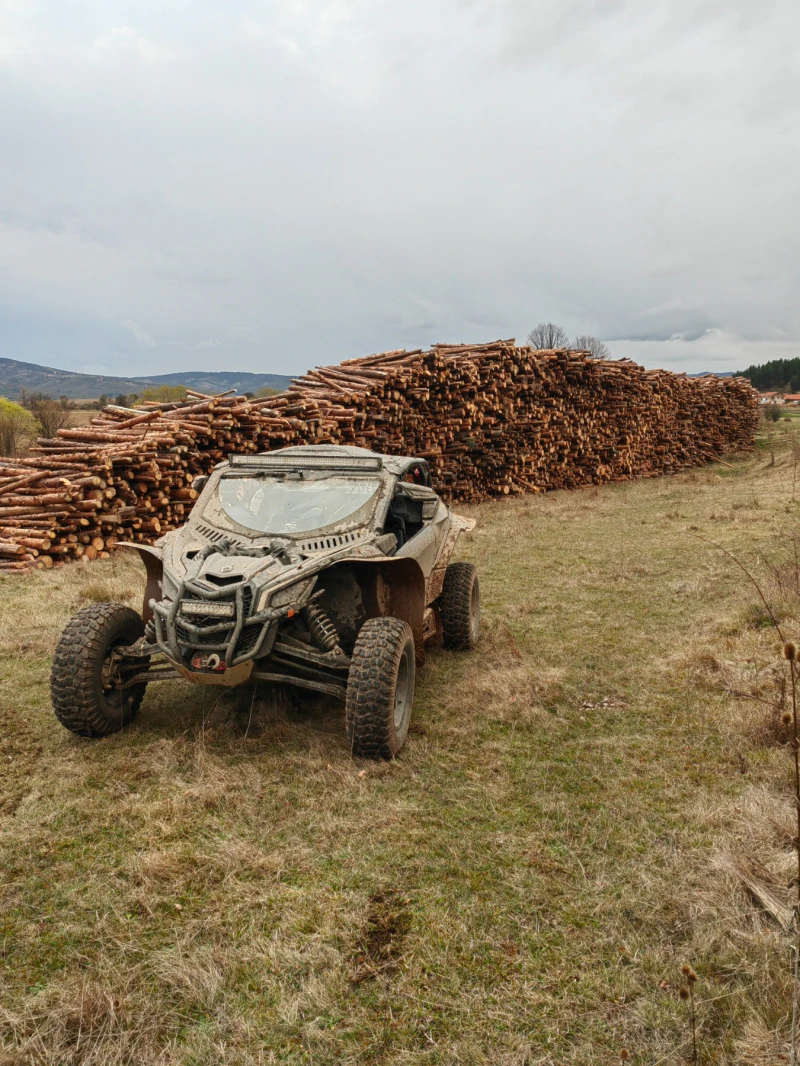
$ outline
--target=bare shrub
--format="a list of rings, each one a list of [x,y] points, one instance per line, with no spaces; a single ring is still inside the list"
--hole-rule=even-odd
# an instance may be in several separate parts
[[[47,438],[52,438],[56,436],[58,431],[68,425],[70,413],[70,407],[68,401],[63,400],[59,401],[45,395],[37,395],[29,400],[28,407],[39,424],[41,431],[41,435]]]
[[[592,335],[583,334],[576,337],[572,344],[572,349],[583,351],[588,351],[594,359],[605,359],[610,356],[610,352],[606,344],[598,338]]]
[[[569,347],[569,339],[565,330],[560,326],[552,322],[541,322],[527,334],[527,340],[530,346],[536,350],[543,350]]]

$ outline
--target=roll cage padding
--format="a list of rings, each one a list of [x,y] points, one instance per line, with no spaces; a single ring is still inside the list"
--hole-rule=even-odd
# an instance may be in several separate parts
[[[432,480],[429,467],[427,462],[418,458],[412,458],[401,468],[400,478],[411,472],[414,476],[414,483],[422,485],[432,489]]]

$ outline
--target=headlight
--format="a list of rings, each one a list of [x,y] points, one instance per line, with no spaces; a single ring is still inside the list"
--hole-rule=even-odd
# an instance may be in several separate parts
[[[183,615],[231,618],[235,616],[235,606],[231,603],[224,603],[209,601],[182,601],[180,609]]]
[[[279,608],[291,605],[298,605],[300,601],[305,599],[307,593],[315,583],[315,579],[305,579],[274,592],[269,588],[264,589],[260,595],[257,606],[257,612],[263,611],[268,605],[272,608]]]

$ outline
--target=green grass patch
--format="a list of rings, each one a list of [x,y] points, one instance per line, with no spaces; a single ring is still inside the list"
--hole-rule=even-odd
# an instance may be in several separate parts
[[[482,644],[472,656],[432,650],[420,675],[408,747],[393,765],[355,762],[347,749],[342,711],[314,700],[301,710],[287,708],[266,689],[219,694],[173,682],[151,686],[134,727],[104,741],[82,742],[59,727],[48,703],[49,655],[68,616],[86,600],[118,599],[135,604],[144,580],[137,563],[123,558],[0,580],[0,608],[5,624],[0,662],[2,927],[0,1031],[10,1062],[172,1064],[571,1064],[614,1063],[624,1046],[635,1063],[678,1062],[686,1050],[687,1017],[677,992],[683,961],[698,970],[703,1063],[772,1063],[785,1045],[788,959],[783,938],[724,865],[723,850],[749,846],[768,815],[780,825],[786,752],[762,721],[779,686],[775,639],[740,571],[695,533],[758,562],[797,520],[795,445],[786,423],[775,423],[752,457],[660,479],[501,501],[467,509],[479,522],[460,550],[480,569],[484,607]],[[780,607],[787,627],[797,626],[791,595]]]

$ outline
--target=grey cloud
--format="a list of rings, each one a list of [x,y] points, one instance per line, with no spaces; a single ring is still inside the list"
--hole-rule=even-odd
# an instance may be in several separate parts
[[[132,320],[128,320],[122,323],[123,327],[131,333],[138,345],[147,348],[154,348],[158,346],[157,342],[153,338],[144,328]]]
[[[74,9],[45,0],[39,7],[0,8],[0,131],[5,164],[0,173],[0,333],[3,355],[75,366],[78,359],[135,361],[141,373],[235,361],[241,369],[284,371],[403,344],[523,335],[540,319],[560,320],[568,331],[618,338],[628,354],[653,359],[722,359],[722,341],[752,360],[752,346],[800,341],[796,294],[800,263],[795,186],[800,150],[793,132],[800,100],[797,71],[784,44],[800,32],[800,11],[793,0],[773,0],[755,10],[746,0],[659,0],[648,6],[625,0],[388,1],[324,0],[317,4],[236,0],[225,6],[169,0],[164,5],[90,4]],[[122,323],[132,323],[159,347],[151,348]]]
[[[712,328],[690,328],[676,331],[665,329],[641,330],[607,337],[608,343],[612,344],[617,341],[634,342],[653,342],[680,341],[691,343],[698,340],[712,332]]]

